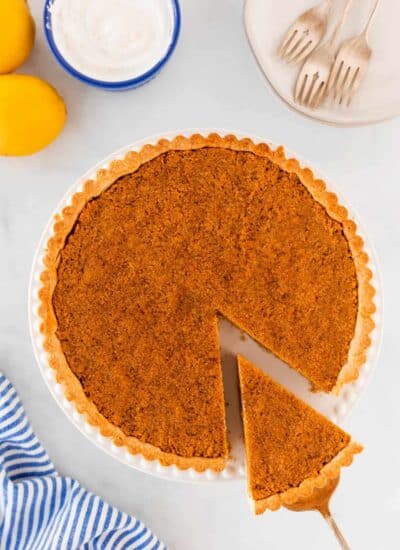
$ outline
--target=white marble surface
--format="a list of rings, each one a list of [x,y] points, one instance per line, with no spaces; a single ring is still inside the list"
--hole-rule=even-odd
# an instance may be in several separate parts
[[[282,143],[306,158],[332,180],[358,212],[376,248],[383,277],[385,297],[385,325],[383,346],[379,365],[365,394],[345,425],[366,447],[365,452],[343,476],[342,483],[332,504],[339,521],[355,550],[393,550],[400,547],[398,520],[400,513],[400,382],[398,321],[400,306],[400,231],[398,226],[400,191],[400,119],[365,128],[341,129],[323,126],[292,113],[275,98],[259,73],[246,41],[241,20],[242,6],[240,0],[182,0],[183,30],[176,53],[167,67],[156,80],[136,91],[114,94],[89,88],[72,79],[57,66],[45,44],[41,26],[42,0],[30,0],[39,29],[34,53],[23,70],[45,77],[56,86],[65,98],[69,113],[67,125],[59,139],[44,151],[32,157],[17,159],[0,158],[0,368],[16,385],[35,429],[61,473],[74,477],[112,503],[144,520],[175,550],[276,549],[334,550],[336,546],[326,526],[316,514],[297,514],[281,511],[254,518],[248,507],[243,483],[194,486],[162,481],[134,471],[103,454],[82,436],[68,421],[50,396],[35,364],[27,327],[27,286],[32,257],[42,229],[58,200],[73,180],[97,161],[119,147],[144,136],[185,127],[220,127],[260,135],[276,143]]]

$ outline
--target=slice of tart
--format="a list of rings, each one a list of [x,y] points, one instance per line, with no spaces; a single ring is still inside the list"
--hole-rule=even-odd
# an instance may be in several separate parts
[[[238,360],[247,467],[248,491],[257,515],[268,509],[277,510],[281,505],[292,504],[301,498],[306,498],[311,495],[314,489],[325,485],[329,480],[337,477],[341,467],[349,465],[352,461],[354,454],[361,452],[362,448],[359,444],[351,440],[350,436],[319,413],[299,399],[265,374],[247,360],[239,356]]]

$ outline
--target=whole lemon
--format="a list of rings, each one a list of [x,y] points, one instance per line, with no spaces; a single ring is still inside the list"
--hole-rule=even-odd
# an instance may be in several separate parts
[[[0,74],[8,73],[18,68],[28,57],[33,47],[35,32],[35,25],[26,0],[0,0]]]
[[[0,75],[0,155],[11,155],[16,156],[32,154],[43,148],[55,139],[63,127],[66,119],[66,110],[64,102],[55,89],[46,82],[34,76],[17,74]]]

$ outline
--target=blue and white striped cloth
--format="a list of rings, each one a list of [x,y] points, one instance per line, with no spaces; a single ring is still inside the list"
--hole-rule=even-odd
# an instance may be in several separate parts
[[[132,550],[162,550],[167,549],[144,524],[107,504],[97,496],[85,490],[73,479],[58,475],[46,452],[33,432],[15,389],[6,377],[0,373],[0,550]]]

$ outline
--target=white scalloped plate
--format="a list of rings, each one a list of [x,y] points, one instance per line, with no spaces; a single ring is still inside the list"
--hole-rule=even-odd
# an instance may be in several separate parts
[[[180,470],[174,466],[166,467],[160,465],[158,461],[148,461],[140,455],[132,455],[126,448],[115,446],[110,438],[102,436],[97,429],[89,425],[82,414],[77,412],[73,404],[65,398],[62,386],[56,382],[53,369],[49,366],[47,354],[43,348],[43,338],[40,331],[40,320],[38,316],[38,291],[40,287],[40,275],[43,269],[43,258],[47,242],[53,231],[54,216],[52,216],[40,240],[33,264],[29,292],[29,317],[30,329],[35,356],[44,379],[50,391],[60,407],[71,421],[90,441],[115,458],[133,468],[152,475],[172,480],[195,482],[222,481],[243,479],[245,475],[243,440],[239,410],[235,361],[236,354],[240,352],[291,390],[335,422],[341,424],[356,402],[365,387],[378,355],[382,329],[382,296],[380,290],[379,276],[372,249],[358,222],[359,233],[365,241],[365,248],[370,257],[370,267],[373,273],[373,284],[377,292],[375,300],[377,308],[375,316],[376,327],[372,334],[372,342],[367,359],[356,382],[346,386],[338,397],[310,392],[305,379],[226,322],[222,321],[220,327],[222,358],[226,399],[229,404],[227,408],[227,418],[232,448],[232,458],[224,471],[217,473],[209,470],[203,473],[198,473],[191,469]],[[94,177],[99,168],[107,168],[111,160],[122,158],[130,150],[138,150],[147,143],[156,143],[161,137],[171,139],[177,135],[190,135],[194,133],[208,134],[213,131],[223,135],[233,133],[239,137],[251,137],[246,134],[209,129],[204,130],[193,129],[184,131],[168,133],[141,140],[121,149],[96,165],[80,178],[76,182],[68,191],[59,204],[55,212],[60,212],[70,201],[72,195],[79,191],[86,180]],[[252,137],[254,142],[266,142],[266,140]],[[346,206],[339,194],[339,201]],[[356,219],[349,208],[350,216]]]
[[[400,16],[400,2],[396,0],[386,0],[380,4],[371,28],[369,39],[373,52],[370,65],[364,81],[349,107],[340,106],[329,101],[324,102],[318,109],[313,110],[295,103],[293,97],[294,85],[301,67],[283,62],[277,54],[278,48],[284,34],[296,17],[304,11],[317,3],[317,0],[279,0],[246,0],[244,11],[244,23],[248,39],[259,66],[274,92],[292,109],[321,122],[343,126],[354,126],[370,124],[400,115],[400,65],[398,61],[398,53],[400,45],[400,39],[397,27]],[[358,34],[367,20],[368,15],[374,0],[362,2],[354,2],[340,38],[342,40]],[[333,14],[330,20],[330,28],[336,23],[343,0],[335,0]]]

